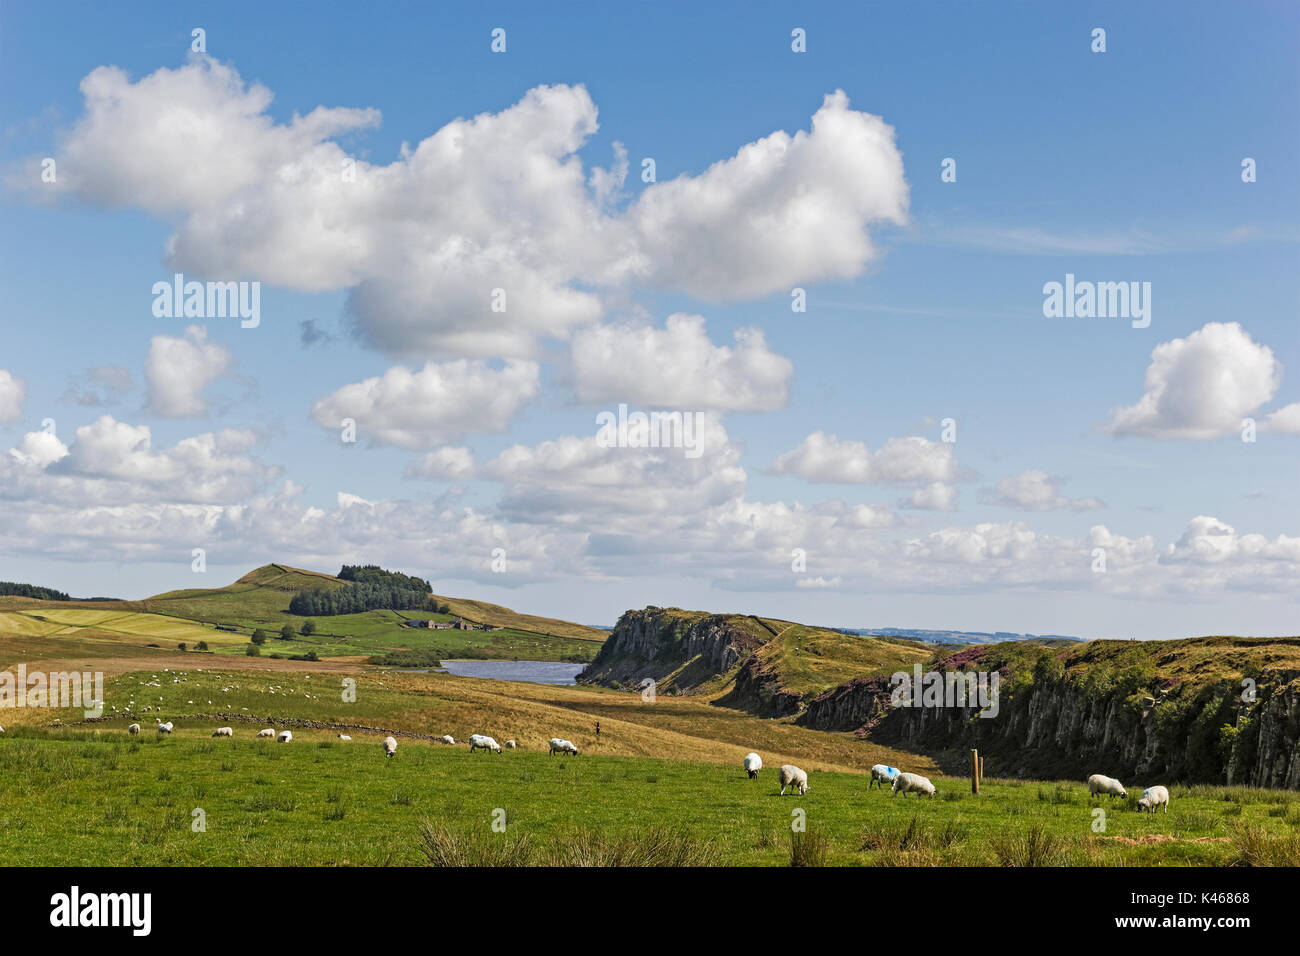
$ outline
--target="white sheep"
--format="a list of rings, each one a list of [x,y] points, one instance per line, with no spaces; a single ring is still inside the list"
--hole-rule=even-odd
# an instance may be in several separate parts
[[[257,738],[273,738],[277,735],[273,728],[266,728],[257,732],[255,736]]]
[[[1149,810],[1154,814],[1159,806],[1164,806],[1164,812],[1168,813],[1169,801],[1169,791],[1163,786],[1154,786],[1145,789],[1137,802],[1137,808],[1140,813]]]
[[[387,757],[393,757],[397,748],[397,741],[394,736],[388,736],[382,741],[383,747]]]
[[[750,779],[755,779],[762,768],[762,761],[761,756],[756,753],[752,752],[744,756],[743,765]]]
[[[517,743],[515,739],[510,739],[505,742],[504,747],[507,749],[517,749]]]
[[[564,754],[579,755],[579,750],[572,742],[561,738],[552,738],[549,742],[549,756],[557,753]]]
[[[232,727],[220,727],[215,730],[212,735],[214,737],[229,737],[233,738],[234,735]]]
[[[171,722],[164,723],[160,722],[157,726],[157,732],[161,734],[171,734],[175,725]]]
[[[349,742],[353,739],[348,735],[340,733],[338,736],[339,741],[343,741]]]
[[[290,730],[285,730],[280,732],[276,738],[278,743],[287,743],[292,741],[293,736]]]
[[[128,726],[128,733],[133,734],[139,734],[141,730],[140,724],[134,723]]]
[[[440,738],[441,742],[448,745],[454,745],[456,740],[450,735],[445,735]]]
[[[1118,796],[1125,799],[1128,793],[1119,780],[1100,774],[1093,774],[1087,780],[1090,796],[1104,794],[1113,797]]]
[[[873,785],[878,785],[883,789],[885,783],[893,783],[900,773],[900,769],[881,764],[877,764],[872,767],[870,772],[871,780],[869,783],[869,790]]]
[[[810,788],[807,781],[807,774],[802,770],[792,765],[787,764],[780,767],[778,776],[781,789],[779,794],[783,796],[787,787],[797,788],[800,795],[806,794]]]
[[[900,772],[894,780],[892,786],[892,792],[896,797],[899,793],[906,794],[914,791],[918,796],[924,793],[933,798],[936,792],[936,788],[928,778],[915,773]]]
[[[500,754],[503,750],[493,737],[484,735],[474,734],[469,737],[470,748],[471,752],[481,749],[492,751]]]

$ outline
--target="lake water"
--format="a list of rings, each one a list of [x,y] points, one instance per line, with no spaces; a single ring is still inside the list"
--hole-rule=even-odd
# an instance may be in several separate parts
[[[539,661],[457,661],[449,660],[443,662],[443,669],[454,675],[509,681],[529,682],[556,685],[573,685],[577,674],[583,670],[585,665],[574,663]]]

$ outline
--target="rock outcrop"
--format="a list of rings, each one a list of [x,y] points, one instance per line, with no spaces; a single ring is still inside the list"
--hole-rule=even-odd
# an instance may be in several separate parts
[[[616,683],[633,690],[647,679],[653,680],[660,690],[688,692],[707,680],[730,671],[761,646],[768,635],[744,616],[720,614],[714,615],[685,612],[675,608],[650,608],[625,612],[591,664],[578,675],[579,682]]]

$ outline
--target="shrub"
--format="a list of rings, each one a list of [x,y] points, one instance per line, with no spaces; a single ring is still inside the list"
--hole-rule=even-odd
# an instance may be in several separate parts
[[[255,644],[248,644],[245,649],[245,656],[254,657],[260,656],[261,652],[260,647]]]

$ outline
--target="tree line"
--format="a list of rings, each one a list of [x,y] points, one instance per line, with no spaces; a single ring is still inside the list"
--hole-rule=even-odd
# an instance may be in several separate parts
[[[414,610],[448,614],[451,610],[446,604],[440,605],[433,597],[429,583],[420,578],[386,570],[374,565],[344,565],[338,576],[349,583],[341,587],[305,589],[296,593],[289,603],[289,613],[302,616],[327,616],[356,613],[377,609],[400,610]]]

